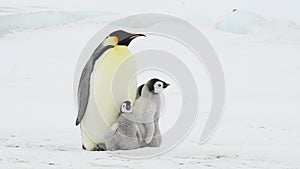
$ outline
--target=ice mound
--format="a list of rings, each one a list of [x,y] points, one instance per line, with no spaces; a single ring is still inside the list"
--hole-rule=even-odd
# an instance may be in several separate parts
[[[236,33],[241,34],[250,33],[255,27],[260,26],[265,22],[265,19],[261,16],[257,14],[251,12],[234,9],[231,13],[226,14],[216,25],[216,28],[219,30],[226,32]]]
[[[33,29],[44,28],[52,26],[63,25],[70,23],[76,22],[87,18],[95,17],[104,15],[108,15],[113,14],[108,12],[94,11],[40,11],[38,12],[24,13],[20,13],[0,16],[0,37],[7,33],[11,33],[12,32],[25,30],[29,29]]]

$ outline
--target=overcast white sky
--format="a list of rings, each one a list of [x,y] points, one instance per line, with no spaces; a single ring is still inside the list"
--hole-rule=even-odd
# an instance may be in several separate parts
[[[225,0],[170,0],[172,1],[160,0],[142,1],[136,0],[132,1],[128,0],[109,0],[104,2],[97,0],[84,0],[86,1],[78,0],[0,0],[0,8],[13,7],[21,8],[25,6],[35,6],[48,7],[63,10],[97,10],[115,12],[126,13],[157,12],[161,12],[175,15],[179,15],[203,13],[212,17],[218,17],[234,8],[236,8],[256,12],[265,16],[275,18],[282,18],[300,21],[300,0]]]

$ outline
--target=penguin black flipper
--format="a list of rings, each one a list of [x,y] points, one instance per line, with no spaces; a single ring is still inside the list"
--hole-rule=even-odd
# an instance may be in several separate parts
[[[140,85],[137,89],[136,96],[136,100],[141,96],[142,88],[144,87],[144,83],[143,85]]]
[[[82,72],[81,77],[79,82],[77,98],[78,104],[78,113],[76,121],[76,126],[80,123],[83,117],[87,107],[89,97],[90,83],[91,74],[92,74],[94,68],[95,62],[103,53],[109,49],[115,47],[112,45],[103,46],[103,43],[101,43],[95,50],[85,66]]]

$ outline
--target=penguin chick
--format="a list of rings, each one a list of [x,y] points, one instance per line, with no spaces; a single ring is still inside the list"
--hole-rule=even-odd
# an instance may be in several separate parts
[[[106,149],[109,150],[128,150],[135,149],[140,147],[140,143],[142,140],[142,136],[136,124],[132,119],[134,119],[133,115],[132,114],[132,106],[130,101],[124,101],[121,106],[120,110],[120,114],[118,118],[117,117],[117,122],[113,124],[111,128],[107,133],[105,137],[105,141]]]
[[[134,104],[133,111],[132,115],[133,114],[140,130],[142,135],[145,142],[143,143],[142,147],[145,146],[158,147],[161,143],[162,138],[161,137],[161,133],[159,127],[159,120],[161,104],[161,100],[160,96],[164,89],[168,87],[170,85],[169,84],[159,79],[155,78],[154,78],[150,80],[146,83],[147,84],[142,85],[138,88],[137,95],[137,99]]]

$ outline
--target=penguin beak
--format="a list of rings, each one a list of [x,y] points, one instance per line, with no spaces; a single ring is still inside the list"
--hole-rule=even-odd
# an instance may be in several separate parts
[[[129,106],[128,104],[126,107],[127,110],[130,110],[131,108],[130,104]]]
[[[125,38],[125,39],[120,40],[118,43],[118,45],[123,45],[128,46],[132,40],[138,37],[144,36],[145,38],[145,35],[143,34],[134,34],[130,35],[130,36]]]
[[[142,34],[134,34],[128,38],[131,39],[131,40],[136,38],[139,37],[143,36],[146,37],[146,35]]]
[[[168,83],[166,83],[164,87],[165,88],[166,88],[171,85]]]

